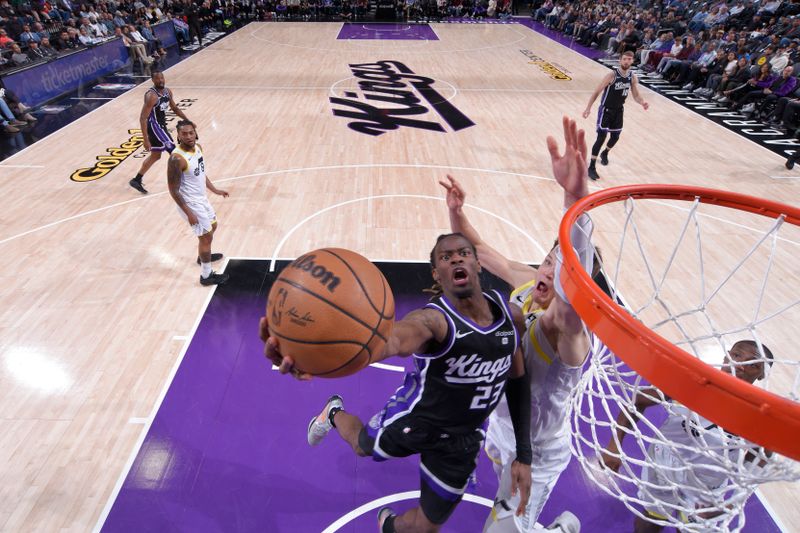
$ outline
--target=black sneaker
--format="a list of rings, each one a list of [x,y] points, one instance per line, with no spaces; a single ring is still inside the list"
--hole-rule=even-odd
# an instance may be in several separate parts
[[[604,150],[604,151],[601,152],[600,157],[600,163],[605,166],[609,165],[608,164],[608,152]]]
[[[220,260],[224,257],[222,253],[212,253],[211,256],[211,261],[209,262],[215,262]],[[196,262],[199,266],[201,263],[201,259],[198,255]]]
[[[794,158],[790,158],[786,160],[785,167],[790,170],[793,169],[796,159]]]
[[[129,185],[143,194],[148,194],[148,192],[143,186],[141,181],[134,178],[129,181]]]
[[[224,284],[229,278],[229,274],[225,273],[219,274],[213,271],[207,278],[200,277],[200,283],[204,286]]]
[[[388,507],[384,507],[379,510],[378,515],[378,519],[379,531],[383,532],[384,524],[388,519],[396,517],[395,511]]]
[[[588,170],[588,174],[589,178],[595,181],[599,180],[600,178],[596,171],[597,170],[593,167],[589,167]]]

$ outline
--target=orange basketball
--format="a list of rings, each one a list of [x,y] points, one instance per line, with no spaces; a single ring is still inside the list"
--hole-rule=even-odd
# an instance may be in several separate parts
[[[278,339],[281,353],[292,358],[297,369],[317,376],[329,378],[350,375],[367,366],[375,356],[381,354],[391,332],[395,309],[393,294],[383,274],[365,257],[345,249],[325,248],[306,253],[285,267],[274,282],[268,297],[266,315],[268,319],[270,334]]]

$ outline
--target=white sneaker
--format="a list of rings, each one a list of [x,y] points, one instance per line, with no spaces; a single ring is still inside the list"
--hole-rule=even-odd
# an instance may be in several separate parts
[[[724,96],[718,100],[718,103],[725,104],[730,102],[730,99],[726,96]]]
[[[688,83],[683,86],[682,87],[683,90],[692,90],[693,86],[693,83],[689,82],[691,83]]]
[[[313,446],[317,446],[324,438],[333,427],[333,425],[330,420],[330,413],[333,408],[337,408],[339,410],[343,410],[343,400],[339,395],[334,395],[329,398],[320,414],[310,420],[307,432],[307,440],[309,445]]]
[[[556,532],[565,533],[580,533],[581,528],[581,524],[578,518],[574,514],[569,511],[564,511],[545,529]]]
[[[744,106],[743,106],[741,110],[743,112],[748,113],[754,111],[755,107],[755,105],[753,104],[748,104]]]

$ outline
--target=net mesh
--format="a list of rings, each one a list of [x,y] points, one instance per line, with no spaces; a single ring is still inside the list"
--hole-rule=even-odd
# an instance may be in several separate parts
[[[591,210],[595,228],[594,241],[602,251],[602,267],[611,297],[625,307],[635,319],[706,363],[741,378],[764,373],[755,385],[798,402],[800,367],[791,339],[791,328],[800,322],[800,297],[795,257],[800,249],[800,231],[782,217],[771,219],[702,203],[628,199]],[[607,493],[621,500],[633,513],[652,522],[688,531],[739,531],[745,524],[744,504],[762,482],[800,479],[799,464],[731,433],[671,399],[641,377],[596,339],[594,353],[571,402],[572,451],[588,477]],[[727,355],[736,342],[748,339],[751,361]]]

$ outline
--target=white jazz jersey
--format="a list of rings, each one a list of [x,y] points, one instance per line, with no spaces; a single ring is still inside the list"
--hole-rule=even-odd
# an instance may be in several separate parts
[[[674,403],[670,406],[671,412],[659,429],[668,445],[655,442],[648,449],[649,460],[659,466],[658,473],[650,467],[643,468],[643,478],[664,489],[654,488],[651,492],[659,495],[659,499],[674,503],[676,494],[672,489],[677,489],[685,502],[703,502],[703,495],[723,485],[729,476],[724,465],[726,459],[736,462],[740,448],[746,443],[742,438],[728,433],[715,424],[700,416],[695,416],[687,407]]]
[[[206,188],[206,175],[202,150],[199,144],[195,144],[194,151],[186,151],[179,144],[172,153],[172,155],[177,154],[185,159],[188,167],[181,173],[181,181],[179,189],[180,194],[187,203],[198,202],[207,199]]]
[[[537,283],[533,280],[512,291],[510,302],[522,308],[527,328],[522,340],[526,369],[529,375],[531,390],[531,437],[534,450],[538,449],[569,448],[565,443],[569,436],[567,414],[569,396],[581,377],[582,367],[572,367],[565,364],[557,355],[554,348],[550,345],[536,320],[544,313],[543,309],[533,308],[532,293]],[[506,402],[502,402],[493,414],[490,420],[503,426],[503,433],[510,438],[511,451],[515,446],[512,426]]]

